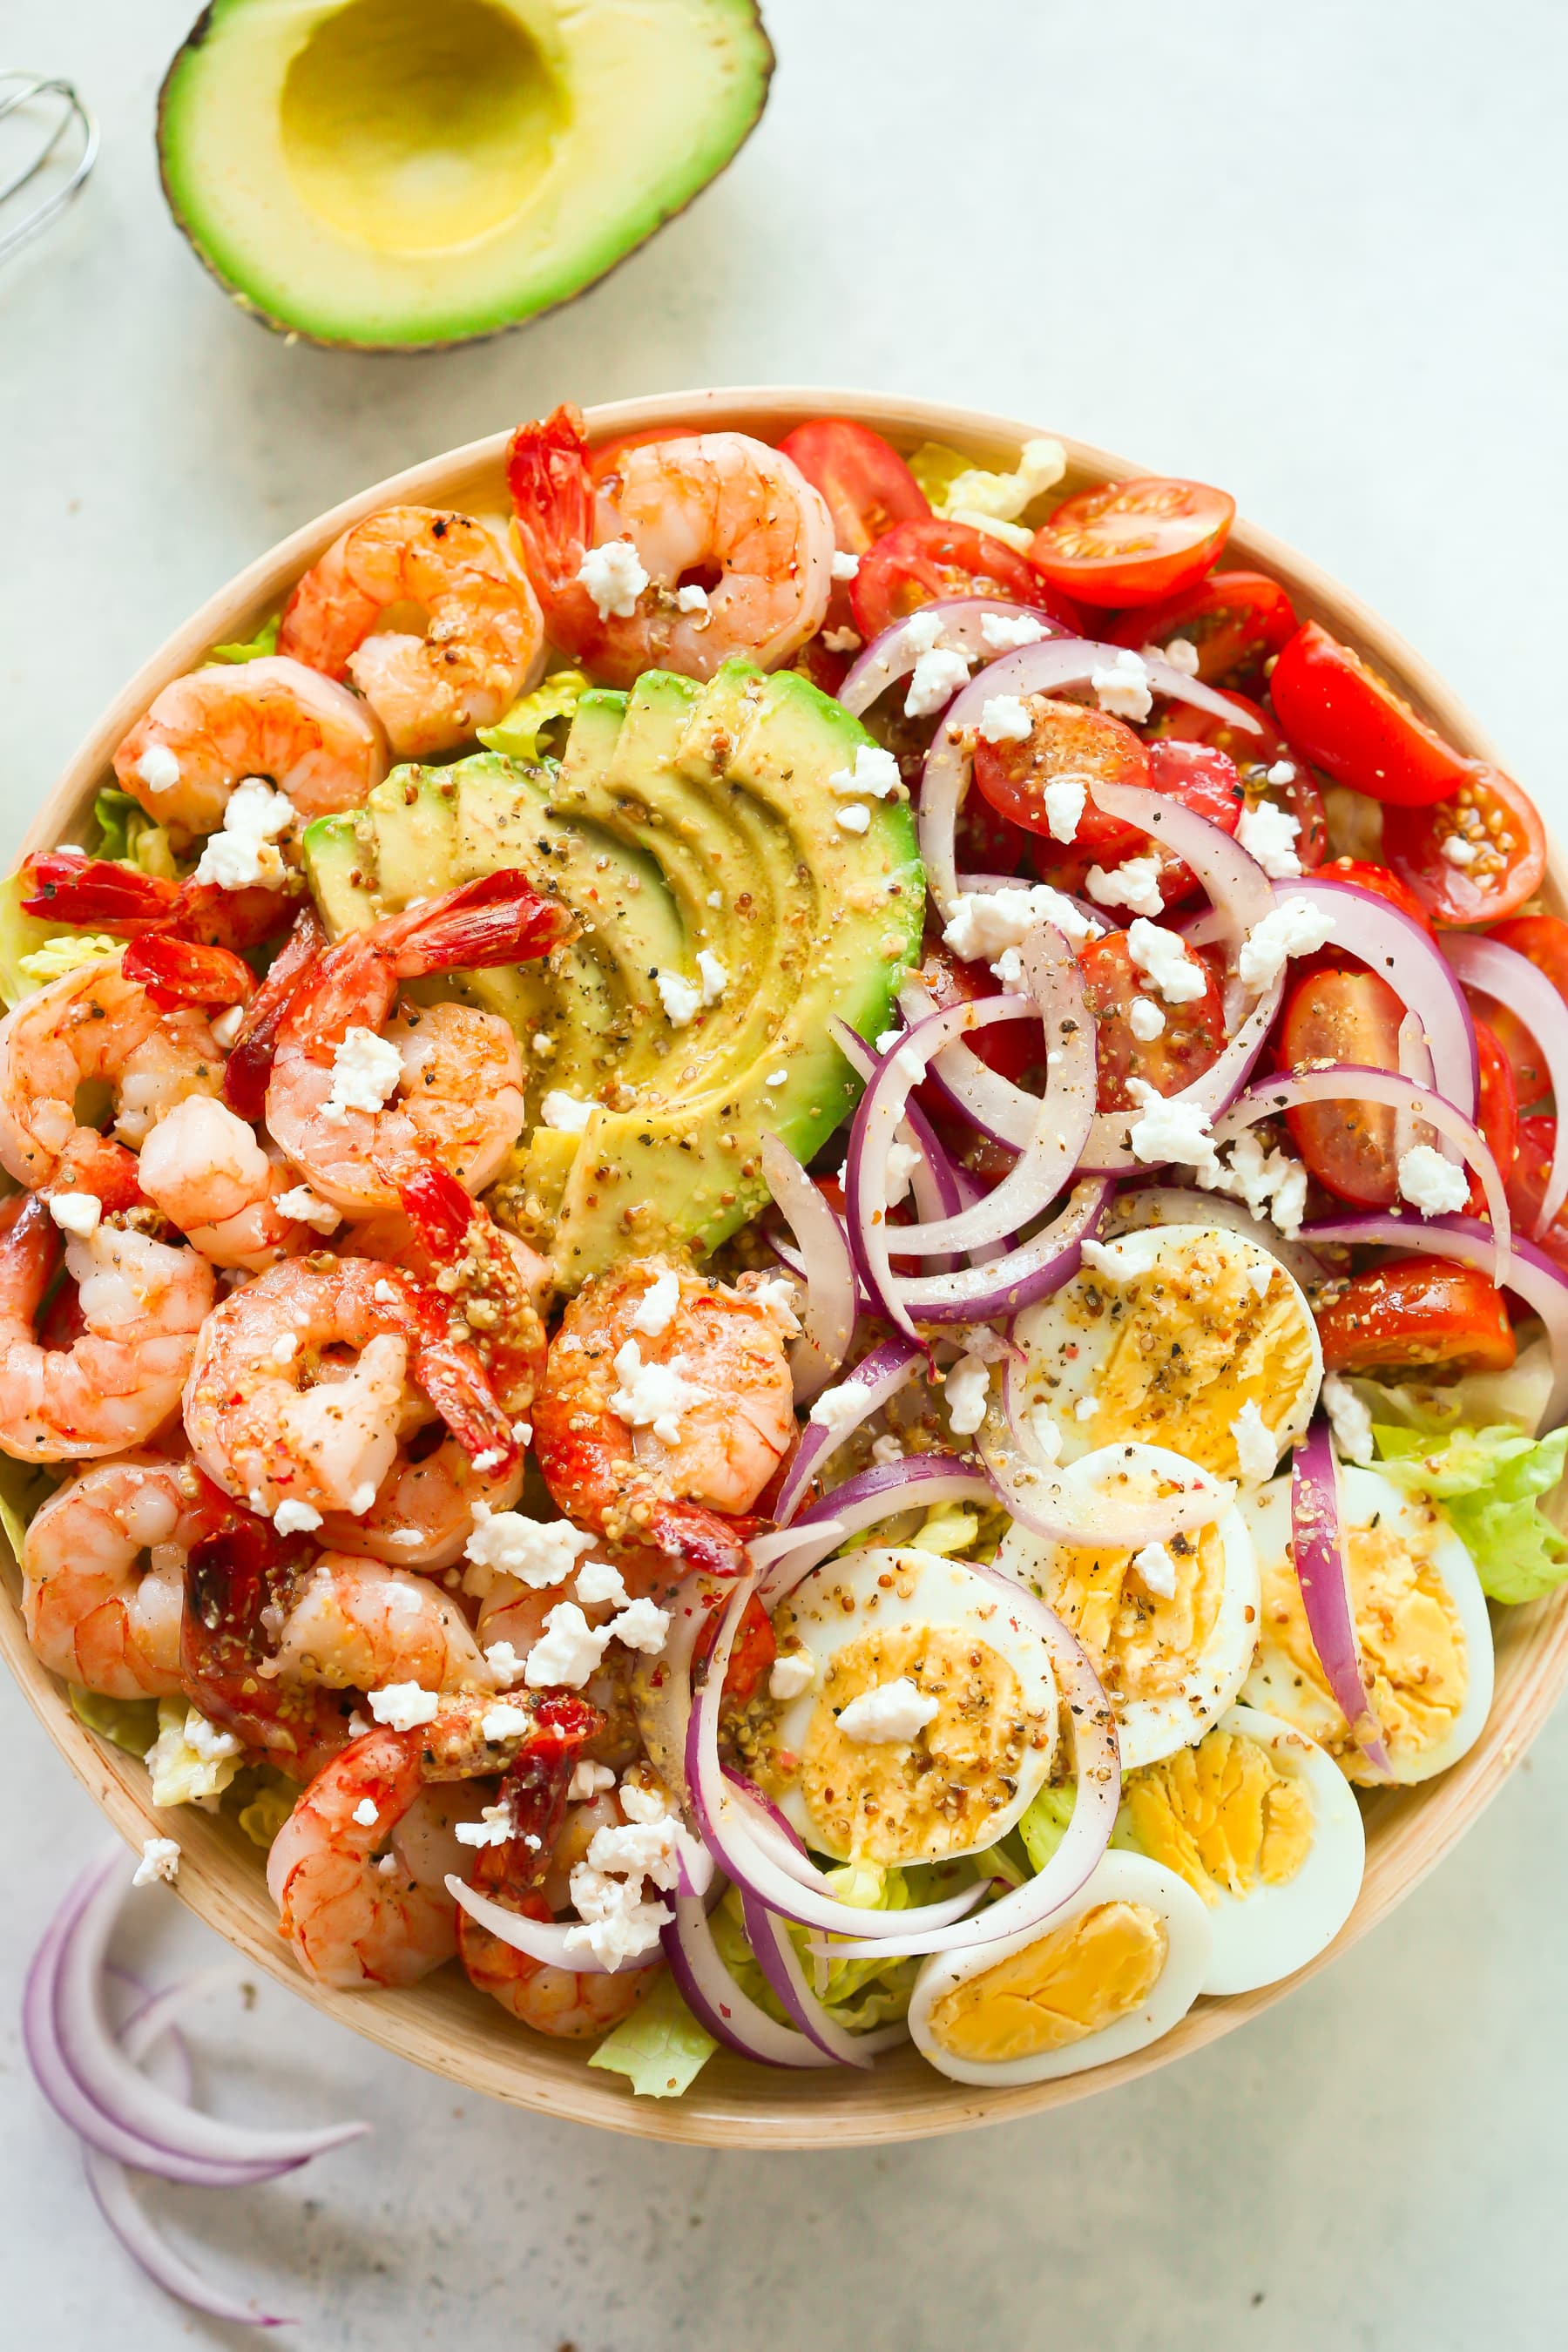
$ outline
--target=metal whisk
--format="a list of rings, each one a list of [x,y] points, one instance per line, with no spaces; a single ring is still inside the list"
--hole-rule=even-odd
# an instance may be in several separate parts
[[[0,68],[0,123],[17,118],[4,137],[9,151],[21,150],[14,169],[0,159],[0,265],[55,219],[81,189],[92,170],[100,147],[98,121],[68,80],[16,68]]]

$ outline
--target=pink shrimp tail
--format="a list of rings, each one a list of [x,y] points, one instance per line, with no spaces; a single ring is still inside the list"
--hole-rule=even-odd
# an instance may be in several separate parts
[[[303,909],[250,1003],[226,1066],[223,1093],[228,1107],[253,1122],[261,1118],[279,1033],[290,1005],[327,947],[327,934],[312,907]]]
[[[475,1214],[474,1201],[458,1179],[438,1164],[430,1161],[399,1181],[398,1189],[402,1205],[422,1244],[436,1262],[448,1263],[457,1256],[465,1241]]]
[[[169,931],[151,930],[133,940],[121,959],[123,975],[145,987],[155,1004],[165,1010],[179,1004],[226,1006],[247,1003],[256,990],[255,977],[240,955],[226,948],[188,941]]]
[[[521,424],[512,435],[507,456],[507,475],[528,572],[544,593],[559,596],[574,582],[584,553],[592,541],[594,496],[584,422],[580,409],[567,403],[557,407],[547,419]]]
[[[575,926],[562,904],[541,895],[521,869],[504,867],[450,891],[386,925],[384,948],[399,978],[411,978],[456,968],[473,969],[510,965],[541,957],[569,936]]]
[[[646,1538],[660,1550],[685,1560],[688,1570],[732,1579],[747,1572],[750,1565],[745,1540],[762,1524],[753,1519],[728,1518],[696,1504],[671,1504],[659,1507],[647,1528]]]
[[[182,896],[180,884],[105,859],[89,858],[82,852],[68,849],[27,858],[22,868],[24,912],[36,918],[87,927],[100,925],[118,935],[132,937],[176,919]]]

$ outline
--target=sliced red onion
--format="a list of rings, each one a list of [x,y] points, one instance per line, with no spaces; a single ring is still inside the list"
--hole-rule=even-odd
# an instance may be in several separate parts
[[[1468,933],[1446,932],[1441,935],[1441,950],[1458,981],[1507,1005],[1530,1033],[1543,1058],[1558,1112],[1552,1156],[1547,1170],[1542,1202],[1532,1230],[1537,1240],[1549,1231],[1568,1196],[1568,1151],[1561,1148],[1564,1119],[1568,1119],[1568,1028],[1564,1024],[1564,1001],[1547,976],[1526,958],[1494,939]]]
[[[773,1990],[800,2032],[838,2064],[868,2070],[877,2055],[909,2040],[907,2026],[903,2022],[861,2033],[848,2030],[831,2018],[805,1979],[804,1969],[784,1918],[742,1888],[742,1902],[748,1941]]]
[[[749,1539],[746,1548],[752,1564],[760,1572],[816,1538],[813,1531],[776,1524],[767,1533]]]
[[[785,2068],[818,2068],[837,2063],[817,2042],[771,2017],[735,1981],[718,1949],[703,1904],[692,1895],[677,1892],[672,1922],[662,1932],[663,1955],[687,2007],[713,2038],[740,2055],[763,2064]]]
[[[1219,934],[1237,949],[1247,929],[1274,909],[1275,891],[1262,866],[1231,835],[1181,803],[1149,787],[1120,784],[1091,777],[1091,796],[1098,808],[1138,827],[1171,855],[1181,859],[1196,874],[1224,926]],[[1236,705],[1228,707],[1231,719],[1238,715]]]
[[[1282,973],[1256,1002],[1211,1067],[1167,1099],[1194,1107],[1212,1122],[1226,1111],[1240,1093],[1266,1044],[1283,997],[1285,980]],[[1132,1150],[1129,1139],[1130,1129],[1142,1113],[1125,1110],[1098,1113],[1085,1148],[1081,1173],[1129,1174],[1148,1166]]]
[[[1040,1117],[1040,1098],[990,1067],[959,1037],[947,1044],[932,1059],[927,1074],[951,1104],[981,1132],[1016,1151],[1026,1149]],[[911,1031],[938,1009],[927,986],[917,978],[910,978],[900,990],[900,1006]]]
[[[1121,1441],[1095,1449],[1063,1467],[1043,1463],[1023,1430],[1022,1373],[1015,1360],[1005,1373],[1006,1417],[989,1414],[978,1436],[978,1448],[998,1498],[1015,1519],[1048,1541],[1068,1545],[1106,1544],[1132,1550],[1194,1528],[1210,1525],[1228,1508],[1236,1493],[1234,1482],[1220,1479],[1170,1449],[1139,1441]],[[1169,1486],[1169,1493],[1131,1496],[1110,1491],[1117,1485],[1141,1487]]]
[[[1079,1269],[1082,1240],[1093,1236],[1115,1191],[1109,1180],[1094,1178],[1076,1183],[1060,1213],[1048,1225],[1000,1257],[954,1272],[914,1277],[893,1276],[897,1296],[905,1311],[927,1324],[971,1323],[1007,1318],[1056,1291]]]
[[[858,1301],[854,1263],[844,1232],[833,1211],[795,1159],[774,1135],[763,1136],[761,1155],[763,1177],[774,1202],[792,1228],[801,1253],[801,1270],[808,1286],[801,1336],[792,1347],[791,1362],[796,1402],[810,1402],[831,1379],[847,1351],[854,1332]]]
[[[837,1394],[850,1401],[835,1416],[831,1426],[807,1423],[774,1501],[773,1515],[779,1528],[788,1525],[810,1486],[851,1434],[906,1386],[925,1359],[917,1342],[895,1334],[861,1360],[839,1385]],[[753,1560],[761,1567],[760,1545],[754,1542],[750,1548]]]
[[[1543,1322],[1553,1368],[1552,1386],[1539,1425],[1549,1431],[1568,1418],[1568,1273],[1533,1243],[1515,1234],[1504,1273],[1499,1271],[1500,1255],[1493,1231],[1479,1220],[1457,1215],[1421,1219],[1384,1213],[1321,1221],[1302,1230],[1302,1240],[1310,1244],[1387,1247],[1416,1255],[1443,1256],[1475,1267],[1499,1286],[1512,1290]]]
[[[1255,1217],[1242,1202],[1227,1195],[1170,1186],[1153,1186],[1119,1192],[1108,1217],[1105,1231],[1111,1239],[1131,1230],[1175,1224],[1217,1226],[1240,1234],[1274,1256],[1303,1288],[1310,1288],[1327,1278],[1330,1269],[1313,1251],[1284,1238],[1272,1224]]]
[[[658,1963],[662,1953],[658,1944],[645,1952],[628,1957],[612,1969],[590,1948],[569,1947],[564,1939],[581,1922],[537,1920],[496,1903],[454,1874],[447,1875],[445,1886],[462,1909],[502,1942],[540,1963],[584,1975],[633,1973]]]
[[[922,1223],[956,1213],[962,1205],[955,1170],[926,1115],[911,1098],[895,1139],[911,1148],[915,1154],[909,1184],[919,1218]],[[880,1055],[837,1015],[830,1015],[828,1030],[858,1075],[868,1083],[888,1055]]]
[[[995,650],[986,643],[983,625],[986,616],[1024,617],[1039,624],[1042,640],[1062,637],[1068,633],[1041,611],[1003,598],[962,597],[935,599],[919,610],[942,618],[942,645],[988,664],[995,659]],[[919,656],[908,641],[908,617],[882,632],[857,659],[842,684],[837,699],[856,717],[861,716],[892,684],[913,671]]]
[[[956,697],[937,729],[922,771],[919,812],[920,845],[932,897],[944,919],[958,891],[955,846],[956,821],[969,777],[972,757],[963,737],[980,721],[985,702],[994,696],[1055,692],[1067,685],[1087,683],[1097,668],[1113,668],[1126,649],[1066,636],[1027,646],[994,661]],[[1257,722],[1220,695],[1158,657],[1146,658],[1148,680],[1156,694],[1186,703],[1255,732]]]
[[[993,1486],[980,1464],[943,1453],[926,1453],[868,1468],[835,1486],[829,1494],[799,1512],[793,1531],[804,1539],[784,1560],[773,1562],[761,1579],[759,1591],[770,1612],[802,1579],[847,1538],[909,1507],[932,1508],[950,1502],[975,1502],[991,1508],[995,1501]]]
[[[1344,1555],[1337,1472],[1327,1419],[1319,1415],[1294,1453],[1291,1479],[1292,1559],[1310,1633],[1331,1693],[1369,1764],[1381,1778],[1392,1778],[1392,1767],[1362,1671]]]
[[[1476,1113],[1479,1070],[1473,1020],[1458,979],[1458,965],[1421,925],[1397,907],[1356,886],[1310,874],[1277,886],[1276,899],[1304,899],[1332,917],[1335,926],[1329,943],[1346,949],[1377,973],[1421,1024],[1431,1055],[1436,1090],[1469,1118]],[[1563,1003],[1544,982],[1551,995],[1562,1020]]]
[[[1229,1142],[1245,1129],[1288,1108],[1327,1101],[1372,1100],[1411,1114],[1457,1146],[1480,1180],[1491,1221],[1498,1264],[1504,1270],[1495,1277],[1501,1287],[1508,1284],[1507,1267],[1511,1238],[1511,1221],[1501,1175],[1490,1150],[1474,1125],[1446,1099],[1394,1073],[1343,1063],[1329,1069],[1281,1072],[1253,1084],[1213,1131],[1216,1148]]]

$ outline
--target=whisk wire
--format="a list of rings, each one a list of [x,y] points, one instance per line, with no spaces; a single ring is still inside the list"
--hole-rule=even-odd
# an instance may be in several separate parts
[[[100,136],[98,120],[68,79],[16,68],[0,68],[0,122],[29,104],[54,100],[59,103],[41,132],[41,144],[0,184],[0,265],[55,219],[78,194],[90,174],[98,156]],[[66,179],[7,226],[4,212],[43,172],[73,131],[80,136],[80,151]]]

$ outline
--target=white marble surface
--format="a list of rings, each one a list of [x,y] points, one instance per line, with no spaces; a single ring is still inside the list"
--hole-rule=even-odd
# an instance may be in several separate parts
[[[1163,0],[770,0],[782,63],[768,120],[731,174],[608,284],[533,331],[458,354],[389,362],[287,348],[227,308],[181,246],[159,202],[149,133],[153,90],[193,0],[0,0],[0,56],[74,73],[105,119],[101,172],[68,223],[0,279],[0,649],[5,846],[110,690],[202,597],[272,539],[369,478],[552,403],[709,382],[834,381],[975,401],[1230,486],[1246,508],[1353,583],[1447,670],[1564,830],[1559,731],[1568,354],[1563,299],[1560,94],[1568,72],[1568,13],[1554,0],[1477,10],[1468,0],[1318,0],[1309,8]],[[1559,1720],[1462,1848],[1367,1945],[1245,2032],[1134,2089],[1034,2125],[879,2154],[763,2159],[646,2148],[482,2105],[324,2026],[281,1991],[214,1997],[212,2095],[238,2112],[369,2116],[375,2137],[289,2183],[228,2200],[157,2199],[217,2273],[257,2283],[310,2348],[459,2341],[479,2352],[769,2343],[783,2352],[895,2352],[946,2343],[1426,2352],[1500,2340],[1527,2352],[1560,2342],[1562,2112],[1568,2102],[1563,1822],[1568,1801],[1568,1722]],[[104,1833],[21,1705],[0,1691],[15,1807],[0,1919],[0,2188],[8,2339],[137,2352],[226,2336],[169,2305],[132,2273],[91,2212],[72,2150],[25,2075],[13,2023],[26,1954],[71,1873]],[[137,1913],[160,1975],[207,1937],[153,1894]]]

